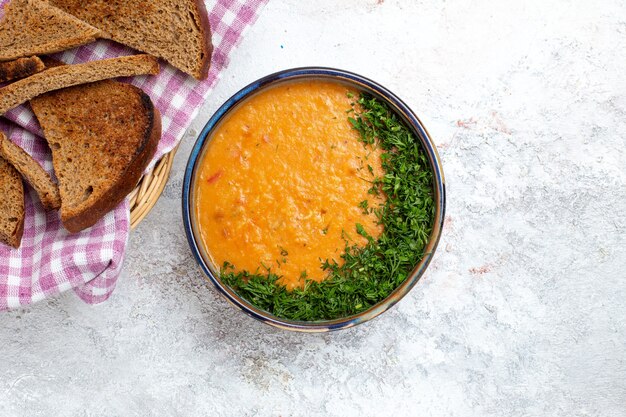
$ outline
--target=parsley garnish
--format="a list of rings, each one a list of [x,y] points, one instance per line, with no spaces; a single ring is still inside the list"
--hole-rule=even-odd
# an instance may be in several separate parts
[[[369,213],[368,208],[369,208],[368,201],[369,200],[364,200],[359,203],[359,207],[363,209],[362,213],[366,215]]]
[[[377,207],[370,207],[366,200],[359,205],[364,210],[371,209],[385,229],[377,240],[368,235],[362,225],[356,223],[354,232],[367,238],[369,242],[362,248],[349,241],[348,232],[344,233],[345,246],[341,266],[333,260],[322,260],[321,267],[330,274],[323,282],[308,281],[305,270],[301,277],[304,286],[289,291],[277,281],[280,277],[267,268],[265,273],[235,272],[232,265],[225,263],[221,271],[221,280],[250,303],[281,318],[307,321],[328,320],[350,316],[366,310],[384,299],[405,280],[422,257],[432,229],[435,210],[433,176],[427,158],[413,134],[386,104],[370,96],[362,94],[353,106],[354,111],[348,119],[354,129],[358,131],[363,144],[380,146],[383,150],[382,165],[385,174],[372,182],[370,194],[378,195],[383,192],[387,199]]]

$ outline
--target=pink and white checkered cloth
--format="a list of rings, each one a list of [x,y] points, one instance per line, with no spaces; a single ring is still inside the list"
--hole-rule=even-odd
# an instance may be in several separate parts
[[[23,239],[19,250],[0,245],[0,311],[29,304],[71,289],[85,302],[93,304],[106,300],[112,293],[121,270],[129,234],[129,204],[126,200],[91,228],[76,234],[68,234],[62,226],[57,212],[45,212],[33,190],[26,186],[26,214]],[[268,0],[205,0],[211,26],[214,48],[210,72],[207,80],[200,82],[162,62],[159,76],[141,76],[126,80],[141,88],[150,96],[162,115],[162,136],[153,163],[178,144],[227,63],[229,54],[238,43],[246,30],[254,21]],[[6,114],[4,119],[0,118],[0,129],[39,161],[48,172],[52,172],[51,155],[37,122],[28,105],[22,105]],[[67,64],[133,54],[133,50],[110,41],[101,40],[54,56]],[[0,8],[10,0],[0,0]]]

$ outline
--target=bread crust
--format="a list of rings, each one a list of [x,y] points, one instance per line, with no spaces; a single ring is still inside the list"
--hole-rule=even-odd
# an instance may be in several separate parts
[[[213,49],[211,32],[209,19],[205,4],[203,0],[196,0],[195,2],[200,20],[200,24],[199,26],[201,31],[203,43],[204,58],[201,65],[200,72],[196,78],[200,80],[207,79],[212,57]]]
[[[22,216],[18,221],[15,232],[10,236],[5,236],[0,233],[0,242],[4,243],[16,249],[20,247],[23,234],[24,226],[24,219]]]
[[[10,84],[0,89],[0,116],[15,107],[44,93],[82,84],[113,78],[146,74],[155,75],[159,73],[160,69],[157,57],[146,54],[138,54],[68,65],[54,66],[34,75]]]
[[[9,40],[13,40],[11,34],[17,30],[22,31],[34,30],[39,31],[38,35],[42,35],[41,28],[45,26],[50,27],[56,27],[59,22],[73,25],[74,32],[63,31],[68,36],[64,38],[42,41],[35,44],[17,44],[5,40],[0,48],[0,61],[10,61],[22,57],[59,52],[95,41],[102,35],[100,30],[77,18],[49,4],[47,0],[13,0],[5,5],[5,14],[0,24],[8,34]],[[28,10],[34,18],[34,22],[24,22],[20,20],[21,14],[15,10],[21,11]]]
[[[50,176],[39,164],[36,160],[20,147],[12,142],[0,131],[0,156],[15,168],[37,193],[41,203],[45,210],[58,210],[61,206],[61,201],[59,191],[57,186],[52,180]],[[38,173],[47,183],[37,182],[36,177]],[[29,166],[33,168],[29,170]]]
[[[11,237],[11,241],[8,243],[16,249],[20,247],[24,229],[25,212],[24,211],[24,216],[18,219],[18,224],[17,224],[15,233]]]
[[[126,170],[120,175],[120,179],[99,199],[90,207],[73,216],[62,216],[61,220],[65,228],[71,233],[75,233],[90,227],[100,220],[105,214],[112,210],[134,189],[142,175],[144,170],[150,161],[156,151],[161,135],[161,117],[160,113],[147,94],[139,89],[141,92],[141,98],[144,108],[148,113],[150,121],[144,135],[144,141],[142,145],[138,150],[135,158],[128,166]]]
[[[208,75],[213,51],[211,36],[210,24],[204,0],[185,0],[178,3],[185,4],[179,10],[189,12],[192,16],[194,28],[183,28],[185,35],[185,42],[193,45],[193,55],[189,54],[181,60],[177,53],[171,54],[156,43],[151,43],[145,33],[146,28],[138,27],[134,28],[125,18],[128,13],[123,13],[124,9],[129,12],[129,2],[98,0],[85,1],[75,0],[50,0],[53,5],[85,21],[101,30],[101,36],[164,59],[173,66],[199,80],[206,79]],[[136,6],[131,10],[140,19],[153,26],[153,30],[157,30],[152,19],[157,17],[155,8]],[[152,1],[147,4],[167,5],[166,2],[156,2]],[[194,33],[187,35],[187,29]],[[181,17],[186,20],[186,15]]]
[[[4,243],[17,249],[20,247],[24,229],[25,210],[24,199],[24,188],[23,183],[18,171],[7,161],[2,161],[5,162],[11,171],[9,175],[11,175],[15,177],[17,181],[16,182],[20,188],[21,192],[21,214],[18,218],[17,222],[13,231],[11,235],[7,236],[0,232],[0,241]]]
[[[6,62],[0,62],[0,82],[4,82],[27,77],[36,73],[43,71],[46,67],[40,58],[36,56],[32,56],[27,58],[19,58],[15,60]]]

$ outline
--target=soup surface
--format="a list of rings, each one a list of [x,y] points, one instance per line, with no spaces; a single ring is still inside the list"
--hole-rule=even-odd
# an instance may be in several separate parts
[[[261,92],[238,107],[218,126],[203,157],[196,185],[196,216],[203,242],[215,265],[220,268],[226,260],[238,271],[265,272],[267,268],[281,277],[279,281],[289,289],[301,286],[305,278],[322,281],[328,274],[320,267],[326,259],[340,263],[347,239],[350,244],[366,245],[367,240],[355,232],[356,224],[361,224],[367,233],[376,239],[383,231],[375,215],[364,210],[362,201],[368,201],[369,207],[378,207],[381,198],[368,193],[373,179],[382,175],[381,151],[359,141],[359,134],[353,130],[346,113],[354,99],[348,97],[348,88],[338,83],[319,81],[303,81],[283,84]]]

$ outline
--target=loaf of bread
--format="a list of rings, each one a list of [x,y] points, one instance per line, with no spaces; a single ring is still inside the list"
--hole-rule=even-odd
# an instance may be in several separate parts
[[[43,206],[46,210],[59,209],[61,205],[61,201],[59,191],[57,185],[52,180],[49,174],[28,154],[21,148],[13,143],[0,131],[0,156],[10,163],[24,178],[33,188],[36,191]]]
[[[91,226],[121,202],[137,184],[144,170],[154,154],[161,134],[160,114],[150,99],[141,89],[131,85],[111,80],[106,80],[63,89],[45,94],[31,100],[31,106],[43,129],[44,135],[52,151],[54,171],[58,179],[61,198],[61,220],[68,231],[77,232]]]
[[[103,31],[103,36],[142,51],[162,58],[182,71],[199,79],[206,79],[212,55],[211,34],[206,9],[202,0],[181,0],[177,1],[165,0],[114,1],[106,0],[50,0],[52,4]]]
[[[24,227],[25,210],[24,203],[24,191],[22,179],[13,166],[0,157],[0,242],[18,248],[20,245]]]
[[[46,54],[65,50],[94,41],[101,34],[100,30],[51,5],[45,0],[12,0],[5,7],[5,14],[0,23],[0,61],[13,60],[17,58],[41,54]]]
[[[87,62],[82,64],[62,65],[48,69],[24,79],[19,80],[0,89],[0,116],[16,106],[47,92],[81,84],[117,77],[147,74],[157,74],[159,70],[159,65],[156,58],[147,54],[135,55]]]

